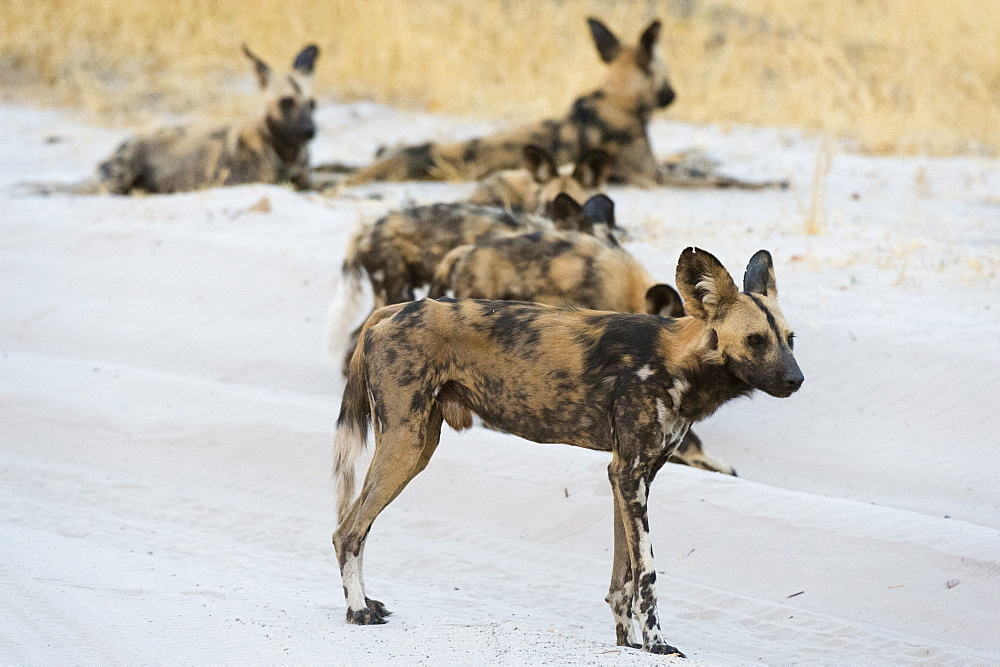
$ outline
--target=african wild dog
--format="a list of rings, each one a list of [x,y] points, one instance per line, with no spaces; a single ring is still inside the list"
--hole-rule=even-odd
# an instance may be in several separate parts
[[[379,309],[367,320],[352,359],[338,419],[334,455],[339,525],[333,535],[347,603],[347,621],[356,624],[383,624],[388,613],[382,602],[366,597],[362,571],[366,537],[375,518],[428,463],[438,444],[442,420],[458,430],[469,426],[474,412],[489,426],[539,443],[564,443],[613,453],[608,472],[614,495],[614,561],[608,601],[613,611],[618,645],[639,646],[633,627],[633,614],[642,632],[641,647],[653,653],[680,654],[662,635],[657,607],[656,578],[647,519],[647,494],[652,480],[692,424],[709,416],[725,402],[759,389],[779,398],[792,395],[804,381],[792,353],[792,334],[779,309],[771,255],[763,249],[751,258],[744,277],[744,293],[740,293],[728,272],[710,253],[690,247],[679,256],[676,279],[688,316],[672,320],[651,316],[556,308],[519,302],[428,299]],[[377,445],[360,493],[354,500],[354,464],[366,445],[368,425],[372,424]]]
[[[607,79],[598,89],[575,100],[568,114],[559,120],[548,120],[468,141],[445,144],[428,143],[399,149],[349,177],[345,182],[350,185],[379,181],[395,181],[421,179],[440,180],[478,180],[494,172],[519,167],[523,147],[529,143],[541,146],[554,156],[557,164],[566,164],[591,149],[598,148],[608,153],[614,161],[611,180],[650,187],[659,182],[659,170],[646,132],[652,111],[671,104],[676,97],[657,46],[662,23],[654,20],[643,32],[635,46],[626,46],[599,20],[590,17],[588,24],[601,59],[610,66]]]
[[[392,212],[370,225],[363,225],[350,241],[342,268],[341,292],[331,308],[327,347],[331,356],[341,349],[345,349],[344,374],[361,327],[348,334],[360,306],[363,290],[362,277],[366,275],[373,291],[374,308],[414,300],[415,290],[430,286],[435,269],[445,254],[457,246],[470,244],[483,237],[510,232],[575,229],[584,222],[577,206],[566,206],[567,202],[576,203],[566,195],[560,195],[552,208],[552,218],[523,214],[514,214],[495,207],[478,206],[463,202],[445,203],[414,207]]]
[[[243,45],[244,54],[252,61],[261,90],[266,93],[266,107],[261,114],[244,122],[218,127],[182,126],[162,129],[151,134],[127,140],[106,160],[99,165],[95,190],[118,194],[140,191],[152,193],[168,193],[194,190],[208,187],[259,182],[268,183],[290,182],[301,190],[308,187],[308,143],[317,131],[312,117],[315,106],[311,93],[312,74],[319,51],[315,45],[306,46],[294,60],[292,72],[285,76],[274,76],[270,67]]]
[[[551,205],[558,194],[564,193],[580,203],[599,190],[607,181],[611,167],[611,160],[607,153],[599,149],[594,149],[579,157],[574,164],[559,167],[553,157],[543,148],[530,144],[523,148],[524,166],[520,169],[499,171],[483,180],[468,200],[472,204],[487,206],[496,206],[515,213],[526,212],[551,217]]]
[[[684,317],[683,302],[674,289],[665,284],[654,284],[644,267],[610,234],[597,236],[580,232],[537,231],[529,233],[500,235],[483,238],[474,244],[459,247],[448,253],[438,266],[428,297],[435,298],[444,296],[450,291],[454,297],[493,300],[531,301],[551,305],[629,313],[644,313],[672,318]],[[689,431],[669,461],[735,476],[734,467],[705,455],[699,437]],[[602,222],[609,230],[615,227],[613,201],[600,195],[588,201],[586,215],[587,223]]]

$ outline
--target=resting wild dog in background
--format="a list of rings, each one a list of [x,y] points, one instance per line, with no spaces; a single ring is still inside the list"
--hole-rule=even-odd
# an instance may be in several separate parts
[[[519,167],[523,147],[529,143],[541,146],[554,156],[557,164],[569,163],[588,150],[598,148],[608,153],[614,162],[611,180],[650,187],[659,182],[659,171],[646,133],[651,113],[672,103],[675,97],[657,44],[661,28],[660,21],[652,21],[635,46],[626,46],[599,20],[590,17],[588,24],[601,59],[610,66],[607,79],[597,90],[576,100],[566,116],[467,141],[440,145],[431,143],[403,148],[350,176],[345,182],[350,185],[379,181],[424,180],[477,180],[494,172]]]
[[[333,356],[347,340],[344,373],[361,327],[346,335],[361,305],[363,275],[367,276],[374,294],[374,308],[414,300],[416,290],[431,285],[437,265],[448,252],[457,246],[470,244],[486,236],[512,232],[573,229],[582,223],[578,206],[554,205],[551,219],[527,214],[513,214],[495,207],[486,207],[458,202],[414,207],[392,212],[370,225],[363,225],[350,242],[342,268],[341,292],[330,311],[331,325],[328,334],[328,352]],[[565,196],[559,202],[575,201]]]
[[[497,172],[483,180],[468,200],[472,204],[487,206],[496,206],[515,213],[526,212],[551,217],[551,203],[561,192],[581,203],[599,190],[606,182],[610,174],[611,159],[604,150],[594,149],[577,158],[575,163],[560,168],[551,154],[543,148],[530,144],[523,148],[524,166],[520,169]]]
[[[671,318],[684,317],[683,302],[674,289],[665,284],[654,284],[643,266],[608,233],[598,236],[581,232],[537,232],[486,237],[475,244],[458,247],[447,254],[438,266],[428,297],[440,298],[450,291],[455,298],[538,302],[549,305],[628,313],[643,313]],[[734,467],[705,455],[699,436],[689,431],[668,461],[735,476]],[[614,208],[610,199],[599,195],[588,202],[587,225],[602,221],[609,230],[614,229]]]
[[[152,193],[166,193],[195,190],[208,187],[259,182],[274,183],[290,182],[301,190],[308,187],[308,142],[314,137],[316,130],[312,115],[316,104],[311,95],[311,81],[318,49],[314,44],[304,48],[294,60],[292,72],[285,76],[274,76],[270,67],[244,47],[243,52],[253,62],[260,87],[267,95],[266,109],[257,118],[227,126],[202,128],[187,126],[162,129],[151,134],[127,140],[109,158],[99,165],[97,190],[117,194],[126,194],[134,190]]]
[[[437,446],[443,419],[456,429],[469,427],[474,412],[489,426],[539,443],[564,443],[613,453],[608,471],[614,497],[614,562],[609,595],[619,645],[638,646],[632,615],[642,630],[641,646],[652,653],[681,654],[662,636],[657,608],[656,581],[646,510],[649,485],[692,423],[706,418],[725,402],[759,389],[777,397],[789,397],[804,381],[791,350],[792,334],[777,305],[775,280],[770,254],[762,249],[751,258],[744,277],[744,293],[740,293],[726,269],[709,253],[689,247],[680,257],[675,278],[689,316],[677,319],[582,310],[562,310],[542,305],[499,301],[419,301],[382,308],[369,317],[353,356],[338,419],[334,450],[339,526],[333,535],[347,603],[347,621],[357,624],[383,623],[388,612],[382,603],[366,597],[362,569],[366,537],[375,518],[427,464]],[[368,425],[374,426],[376,449],[359,495],[354,501],[354,463],[366,445]]]
[[[454,297],[496,300],[532,301],[556,306],[569,305],[581,308],[629,313],[660,314],[661,308],[674,306],[671,317],[684,314],[680,300],[668,285],[656,286],[642,265],[618,243],[613,234],[615,227],[614,203],[604,195],[594,196],[581,210],[583,220],[578,231],[537,231],[483,237],[475,243],[454,248],[438,264],[429,294],[431,298],[442,297],[450,290]],[[604,230],[595,236],[593,225],[600,223]],[[580,208],[575,202],[569,201],[565,206]]]

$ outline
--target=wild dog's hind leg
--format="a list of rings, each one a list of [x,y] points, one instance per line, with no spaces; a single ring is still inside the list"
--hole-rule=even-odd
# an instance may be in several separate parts
[[[438,445],[442,420],[441,409],[436,401],[425,416],[414,415],[409,423],[389,429],[381,435],[376,428],[376,446],[375,453],[358,498],[353,502],[333,537],[342,576],[347,607],[347,622],[364,625],[385,623],[385,616],[391,614],[381,602],[365,596],[362,568],[365,542],[372,524],[378,515],[426,465]]]
[[[631,556],[632,580],[638,604],[634,613],[642,631],[644,650],[659,654],[675,654],[683,656],[679,650],[665,642],[659,624],[657,607],[656,578],[648,526],[647,507],[648,480],[652,461],[646,461],[640,452],[641,445],[631,443],[623,449],[629,453],[636,452],[635,457],[627,460],[616,450],[609,466],[609,476],[622,518],[625,536]]]
[[[699,437],[689,430],[675,451],[669,455],[669,461],[705,470],[736,476],[736,472],[734,468],[724,462],[713,459],[704,453],[702,442]]]

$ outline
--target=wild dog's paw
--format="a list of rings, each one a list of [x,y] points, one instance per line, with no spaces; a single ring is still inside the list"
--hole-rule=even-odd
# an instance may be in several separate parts
[[[678,649],[667,644],[652,644],[644,648],[646,651],[654,654],[667,655],[674,655],[681,658],[686,658],[686,656]]]
[[[386,608],[382,602],[366,597],[365,600],[368,609],[383,618],[392,614],[392,612]]]
[[[363,625],[369,625],[382,624],[387,623],[385,619],[374,611],[368,608],[364,608],[359,610],[353,610],[349,608],[346,614],[346,621],[352,624]]]

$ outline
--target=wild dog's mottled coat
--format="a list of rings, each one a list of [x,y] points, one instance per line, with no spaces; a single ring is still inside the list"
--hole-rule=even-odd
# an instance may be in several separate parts
[[[438,266],[429,297],[441,297],[450,291],[454,297],[493,300],[531,301],[551,305],[629,313],[642,313],[678,318],[684,315],[682,299],[668,284],[654,284],[643,266],[608,233],[596,236],[579,232],[537,232],[486,237],[474,244],[460,247],[449,252]],[[735,476],[733,467],[704,454],[700,438],[689,432],[669,461]],[[603,223],[610,232],[614,227],[613,204],[607,197],[597,196],[588,201],[588,223]]]
[[[646,132],[651,113],[672,103],[675,95],[657,45],[662,24],[654,20],[643,33],[635,46],[624,46],[601,21],[591,18],[588,23],[600,56],[609,66],[608,77],[599,89],[576,100],[566,116],[467,141],[441,145],[431,143],[401,148],[348,178],[347,184],[420,179],[441,180],[478,180],[497,171],[518,168],[524,145],[536,144],[555,156],[557,164],[566,164],[590,149],[601,148],[614,160],[611,180],[650,187],[659,182],[659,170]]]
[[[245,122],[219,127],[186,126],[163,129],[149,135],[128,139],[106,160],[98,166],[98,189],[114,194],[127,194],[131,192],[166,193],[194,190],[208,187],[259,182],[268,183],[289,182],[300,188],[308,188],[308,143],[317,131],[312,117],[315,103],[311,96],[311,81],[318,48],[312,45],[302,50],[295,59],[292,73],[282,77],[272,75],[271,69],[244,46],[244,52],[253,62],[260,86],[267,94],[266,108],[262,114]]]
[[[559,194],[565,194],[581,203],[599,190],[607,181],[611,167],[611,159],[604,151],[595,149],[579,157],[574,164],[559,167],[552,155],[541,147],[529,145],[523,149],[525,166],[521,169],[500,171],[483,180],[468,200],[472,204],[499,207],[512,212],[527,212],[552,217],[551,204]]]
[[[641,628],[643,649],[657,653],[681,653],[664,639],[658,618],[655,571],[649,537],[646,504],[650,483],[691,424],[707,417],[727,401],[759,389],[784,398],[798,389],[803,379],[791,351],[791,332],[777,307],[773,269],[769,253],[760,250],[748,264],[742,295],[722,265],[711,254],[689,247],[678,262],[677,283],[690,315],[673,321],[653,316],[559,309],[532,303],[423,300],[376,310],[366,324],[352,360],[339,417],[335,447],[339,526],[332,536],[343,578],[348,622],[362,624],[385,623],[385,606],[365,596],[362,568],[365,541],[374,519],[427,464],[437,445],[443,420],[462,428],[473,411],[492,427],[541,443],[564,443],[613,453],[608,473],[614,493],[615,550],[611,586],[607,599],[615,616],[618,644],[636,646],[632,614]],[[372,424],[377,446],[360,494],[352,501],[355,462]]]

